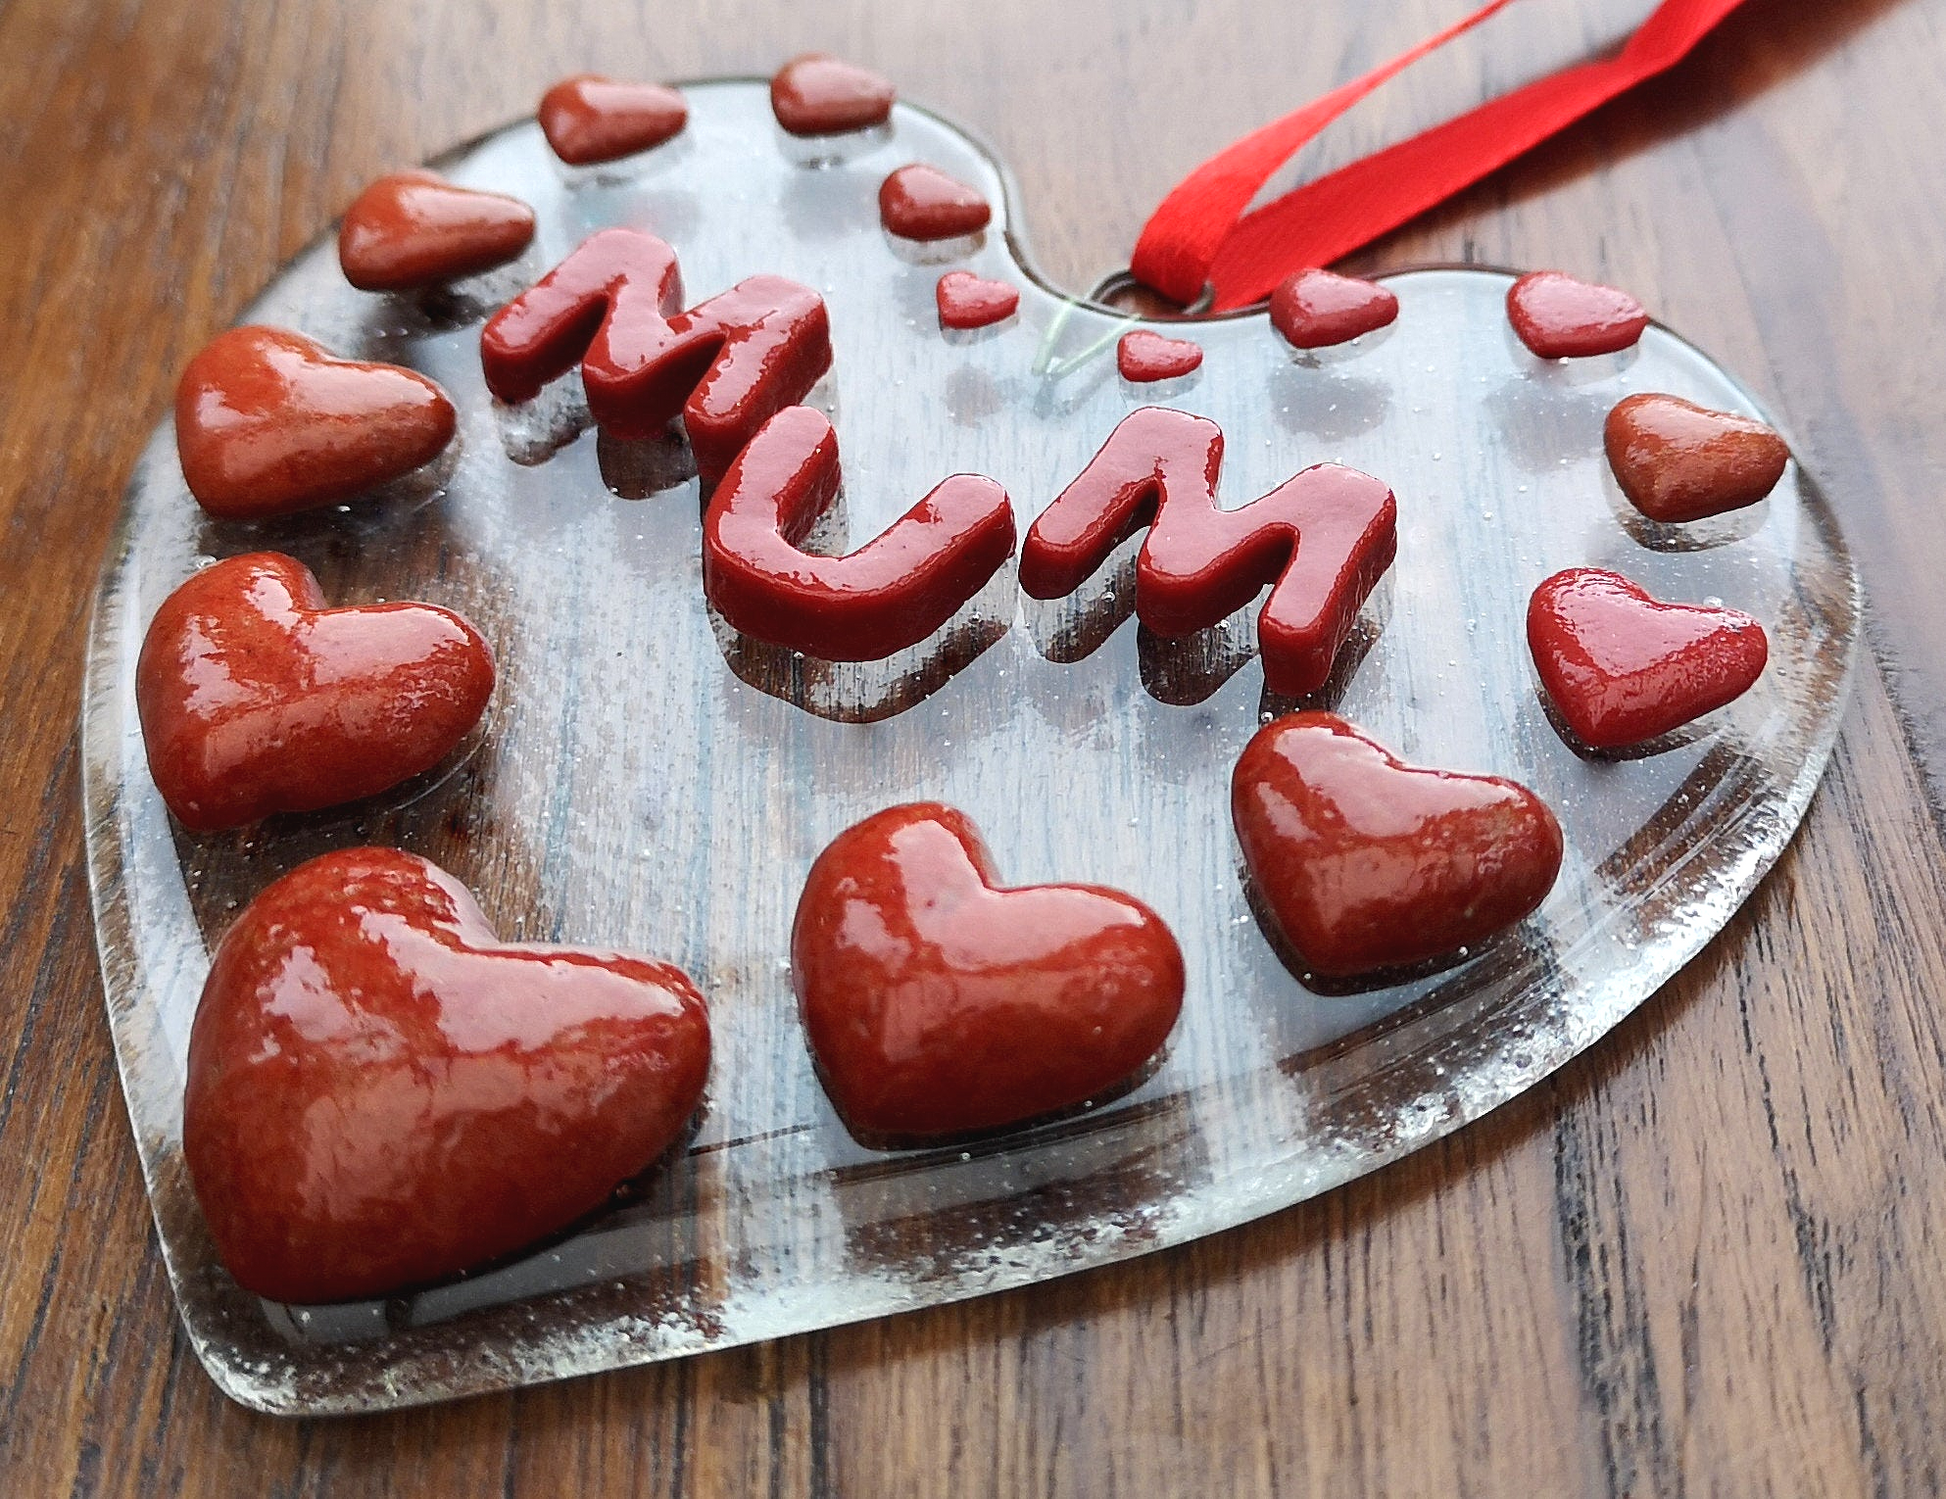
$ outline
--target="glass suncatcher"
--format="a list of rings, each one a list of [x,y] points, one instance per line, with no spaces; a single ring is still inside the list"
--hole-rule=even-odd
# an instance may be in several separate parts
[[[563,169],[530,122],[503,130],[435,164],[460,183],[514,193],[539,210],[538,238],[521,261],[435,297],[369,296],[345,284],[328,237],[299,255],[245,315],[312,334],[339,355],[406,363],[438,379],[461,409],[460,437],[444,459],[372,500],[275,523],[215,523],[191,502],[164,422],[140,463],[105,570],[91,638],[84,725],[90,870],[113,1036],[168,1267],[195,1351],[227,1393],[270,1412],[347,1412],[406,1405],[796,1333],[1025,1284],[1182,1242],[1285,1207],[1389,1162],[1509,1100],[1600,1038],[1703,947],[1779,855],[1805,811],[1836,736],[1859,634],[1859,588],[1829,507],[1798,467],[1759,507],[1680,528],[1650,525],[1621,498],[1601,453],[1602,419],[1624,394],[1652,389],[1755,415],[1752,399],[1705,356],[1658,326],[1631,353],[1556,365],[1534,360],[1507,327],[1503,273],[1431,268],[1386,278],[1404,305],[1395,327],[1333,352],[1297,355],[1255,313],[1158,327],[1206,349],[1195,375],[1146,389],[1118,378],[1114,344],[1135,322],[1047,289],[1028,266],[1003,168],[956,128],[913,106],[824,156],[778,130],[759,81],[691,84],[689,128],[663,148],[608,169]],[[1441,973],[1373,991],[1318,993],[1279,960],[1249,905],[1228,810],[1230,768],[1268,712],[1249,609],[1188,642],[1155,640],[1132,620],[1131,544],[1072,599],[1043,605],[1019,594],[1011,563],[943,632],[887,663],[832,665],[743,639],[711,615],[699,578],[699,494],[681,439],[617,444],[589,429],[571,376],[526,408],[495,408],[479,371],[479,323],[599,226],[644,226],[675,245],[692,302],[759,271],[802,280],[828,299],[837,362],[812,398],[837,425],[846,489],[823,545],[856,546],[955,470],[997,478],[1026,526],[1138,404],[1208,414],[1227,434],[1223,504],[1244,504],[1309,464],[1337,460],[1382,477],[1399,497],[1399,554],[1319,697],[1413,763],[1514,776],[1549,801],[1568,837],[1564,874],[1537,917]],[[184,1053],[211,943],[258,889],[308,856],[366,841],[422,852],[473,888],[503,936],[632,948],[684,967],[710,996],[716,1061],[694,1138],[605,1213],[510,1263],[389,1301],[295,1309],[242,1294],[216,1261],[179,1154]],[[1185,1010],[1161,1066],[1133,1092],[1063,1120],[967,1145],[884,1153],[854,1143],[822,1094],[798,1027],[786,953],[803,872],[834,834],[889,804],[948,801],[976,819],[1009,882],[1088,880],[1133,892],[1170,922],[1189,964]],[[457,607],[487,631],[502,675],[481,731],[448,767],[371,804],[200,838],[173,827],[148,776],[131,691],[137,648],[156,605],[203,560],[271,547],[306,562],[335,604],[409,597]],[[1532,587],[1564,566],[1614,566],[1666,599],[1719,600],[1757,615],[1771,635],[1771,665],[1748,696],[1638,756],[1582,758],[1544,712],[1522,630]],[[890,169],[918,159],[984,191],[996,218],[977,241],[915,249],[880,229],[876,192]],[[955,267],[1021,286],[1019,314],[979,332],[941,333],[933,286]]]

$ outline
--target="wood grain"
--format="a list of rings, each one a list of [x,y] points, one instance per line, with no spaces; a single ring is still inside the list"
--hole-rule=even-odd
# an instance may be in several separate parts
[[[1077,287],[1122,258],[1148,205],[1206,151],[1450,19],[1448,0],[1270,8],[1234,0],[935,8],[891,3],[440,4],[11,0],[0,11],[0,297],[11,358],[0,418],[0,678],[6,725],[0,745],[0,1193],[10,1237],[0,1272],[0,1489],[3,1494],[1174,1494],[1905,1494],[1946,1487],[1946,1286],[1935,1265],[1946,1227],[1946,937],[1939,743],[1946,738],[1946,609],[1935,493],[1946,466],[1941,343],[1946,5],[1937,0],[1755,0],[1688,64],[1371,253],[1374,265],[1446,258],[1561,265],[1626,284],[1753,385],[1841,505],[1875,597],[1880,672],[1867,671],[1833,771],[1794,850],[1708,952],[1593,1054],[1498,1114],[1393,1169],[1241,1231],[1080,1279],[824,1335],[381,1420],[283,1424],[247,1415],[215,1394],[179,1334],[156,1252],[106,1036],[81,869],[74,725],[86,601],[120,488],[184,358],[371,177],[525,110],[552,77],[589,65],[653,78],[758,71],[811,44],[860,57],[988,136],[1016,169],[1044,266]],[[1323,165],[1619,33],[1646,5],[1527,0],[1466,50],[1378,97],[1307,161]]]

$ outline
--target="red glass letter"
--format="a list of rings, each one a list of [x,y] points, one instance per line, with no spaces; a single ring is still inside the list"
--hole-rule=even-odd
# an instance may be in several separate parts
[[[992,479],[960,473],[945,480],[876,538],[845,557],[807,554],[797,545],[835,498],[841,481],[837,441],[828,419],[812,408],[792,406],[770,419],[736,458],[711,500],[704,523],[704,582],[707,595],[730,624],[749,635],[830,660],[877,660],[924,639],[946,621],[991,578],[1013,551],[1016,532],[1010,502]]]
[[[482,359],[488,387],[504,401],[526,400],[580,359],[592,416],[604,429],[624,439],[650,436],[681,414],[704,483],[717,482],[746,442],[775,412],[801,401],[831,364],[828,313],[819,293],[781,277],[756,275],[682,313],[681,279],[674,251],[658,237],[634,229],[608,229],[592,236],[539,283],[495,314],[482,332]]]
[[[1137,564],[1137,612],[1144,625],[1171,639],[1215,624],[1256,595],[1266,582],[1273,585],[1258,620],[1260,647],[1269,688],[1287,696],[1304,696],[1322,686],[1360,608],[1396,554],[1396,503],[1385,484],[1355,470],[1329,464],[1306,470],[1254,502],[1230,511],[1216,504],[1224,437],[1213,421],[1167,408],[1146,407],[1124,418],[1092,461],[1034,523],[1022,547],[1019,578],[1033,597],[1052,598],[1075,590],[1139,525],[1150,525]]]

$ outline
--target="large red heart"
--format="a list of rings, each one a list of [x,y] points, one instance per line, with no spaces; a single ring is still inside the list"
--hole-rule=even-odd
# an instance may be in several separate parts
[[[1598,569],[1568,569],[1545,580],[1531,597],[1527,625],[1530,648],[1545,691],[1573,733],[1593,749],[1621,748],[1655,738],[1738,698],[1758,679],[1768,660],[1768,640],[1760,624],[1748,614],[1725,608],[1660,602],[1623,575]]]
[[[1554,815],[1534,793],[1508,779],[1410,767],[1344,720],[1328,713],[1304,712],[1277,719],[1253,736],[1232,774],[1234,824],[1253,882],[1282,934],[1314,972],[1338,979],[1425,962],[1477,943],[1533,912],[1555,883],[1563,856],[1563,836]]]
[[[505,1255],[586,1215],[668,1149],[696,1108],[709,1070],[710,1040],[705,1001],[683,973],[669,964],[621,954],[499,942],[465,888],[426,860],[397,850],[356,847],[307,862],[270,885],[247,907],[217,948],[191,1034],[183,1122],[184,1157],[222,1260],[243,1287],[274,1300],[313,1303],[366,1297],[441,1278]]]
[[[448,754],[481,716],[496,675],[490,650],[474,626],[449,610],[415,602],[328,609],[317,580],[300,562],[277,553],[253,553],[214,564],[190,576],[162,605],[148,628],[137,665],[135,693],[151,773],[169,809],[192,831],[243,825],[275,812],[308,811],[378,793],[432,767]]]
[[[519,255],[533,239],[536,218],[532,207],[512,196],[458,186],[427,170],[409,170],[383,176],[367,186],[346,212],[339,231],[339,262],[349,283],[366,291],[405,290],[441,284],[495,267]]]
[[[175,431],[183,473],[193,495],[209,513],[228,519],[253,519],[294,512],[350,498],[426,464],[446,448],[456,429],[455,409],[436,383],[413,371],[393,365],[336,360],[317,342],[287,329],[245,325],[218,335],[189,362],[178,385]]]
[[[931,802],[881,811],[838,837],[814,863],[798,906],[792,937],[793,976],[806,1033],[834,1103],[853,1133],[869,1139],[935,1137],[1003,1127],[1094,1099],[1134,1073],[1163,1045],[1180,1011],[1185,979],[1181,951],[1159,916],[1121,892],[1079,884],[1000,889],[989,853],[965,814]]]

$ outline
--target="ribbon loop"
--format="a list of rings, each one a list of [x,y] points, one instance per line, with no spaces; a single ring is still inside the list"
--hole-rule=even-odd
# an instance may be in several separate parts
[[[1261,299],[1291,272],[1336,261],[1485,177],[1630,88],[1676,65],[1743,0],[1664,0],[1613,57],[1571,66],[1305,185],[1253,211],[1248,204],[1283,163],[1345,111],[1405,68],[1468,32],[1513,2],[1492,1],[1390,61],[1258,130],[1205,161],[1170,192],[1143,228],[1130,264],[1135,277],[1163,294],[1186,303],[1213,283],[1215,311],[1228,311]]]

